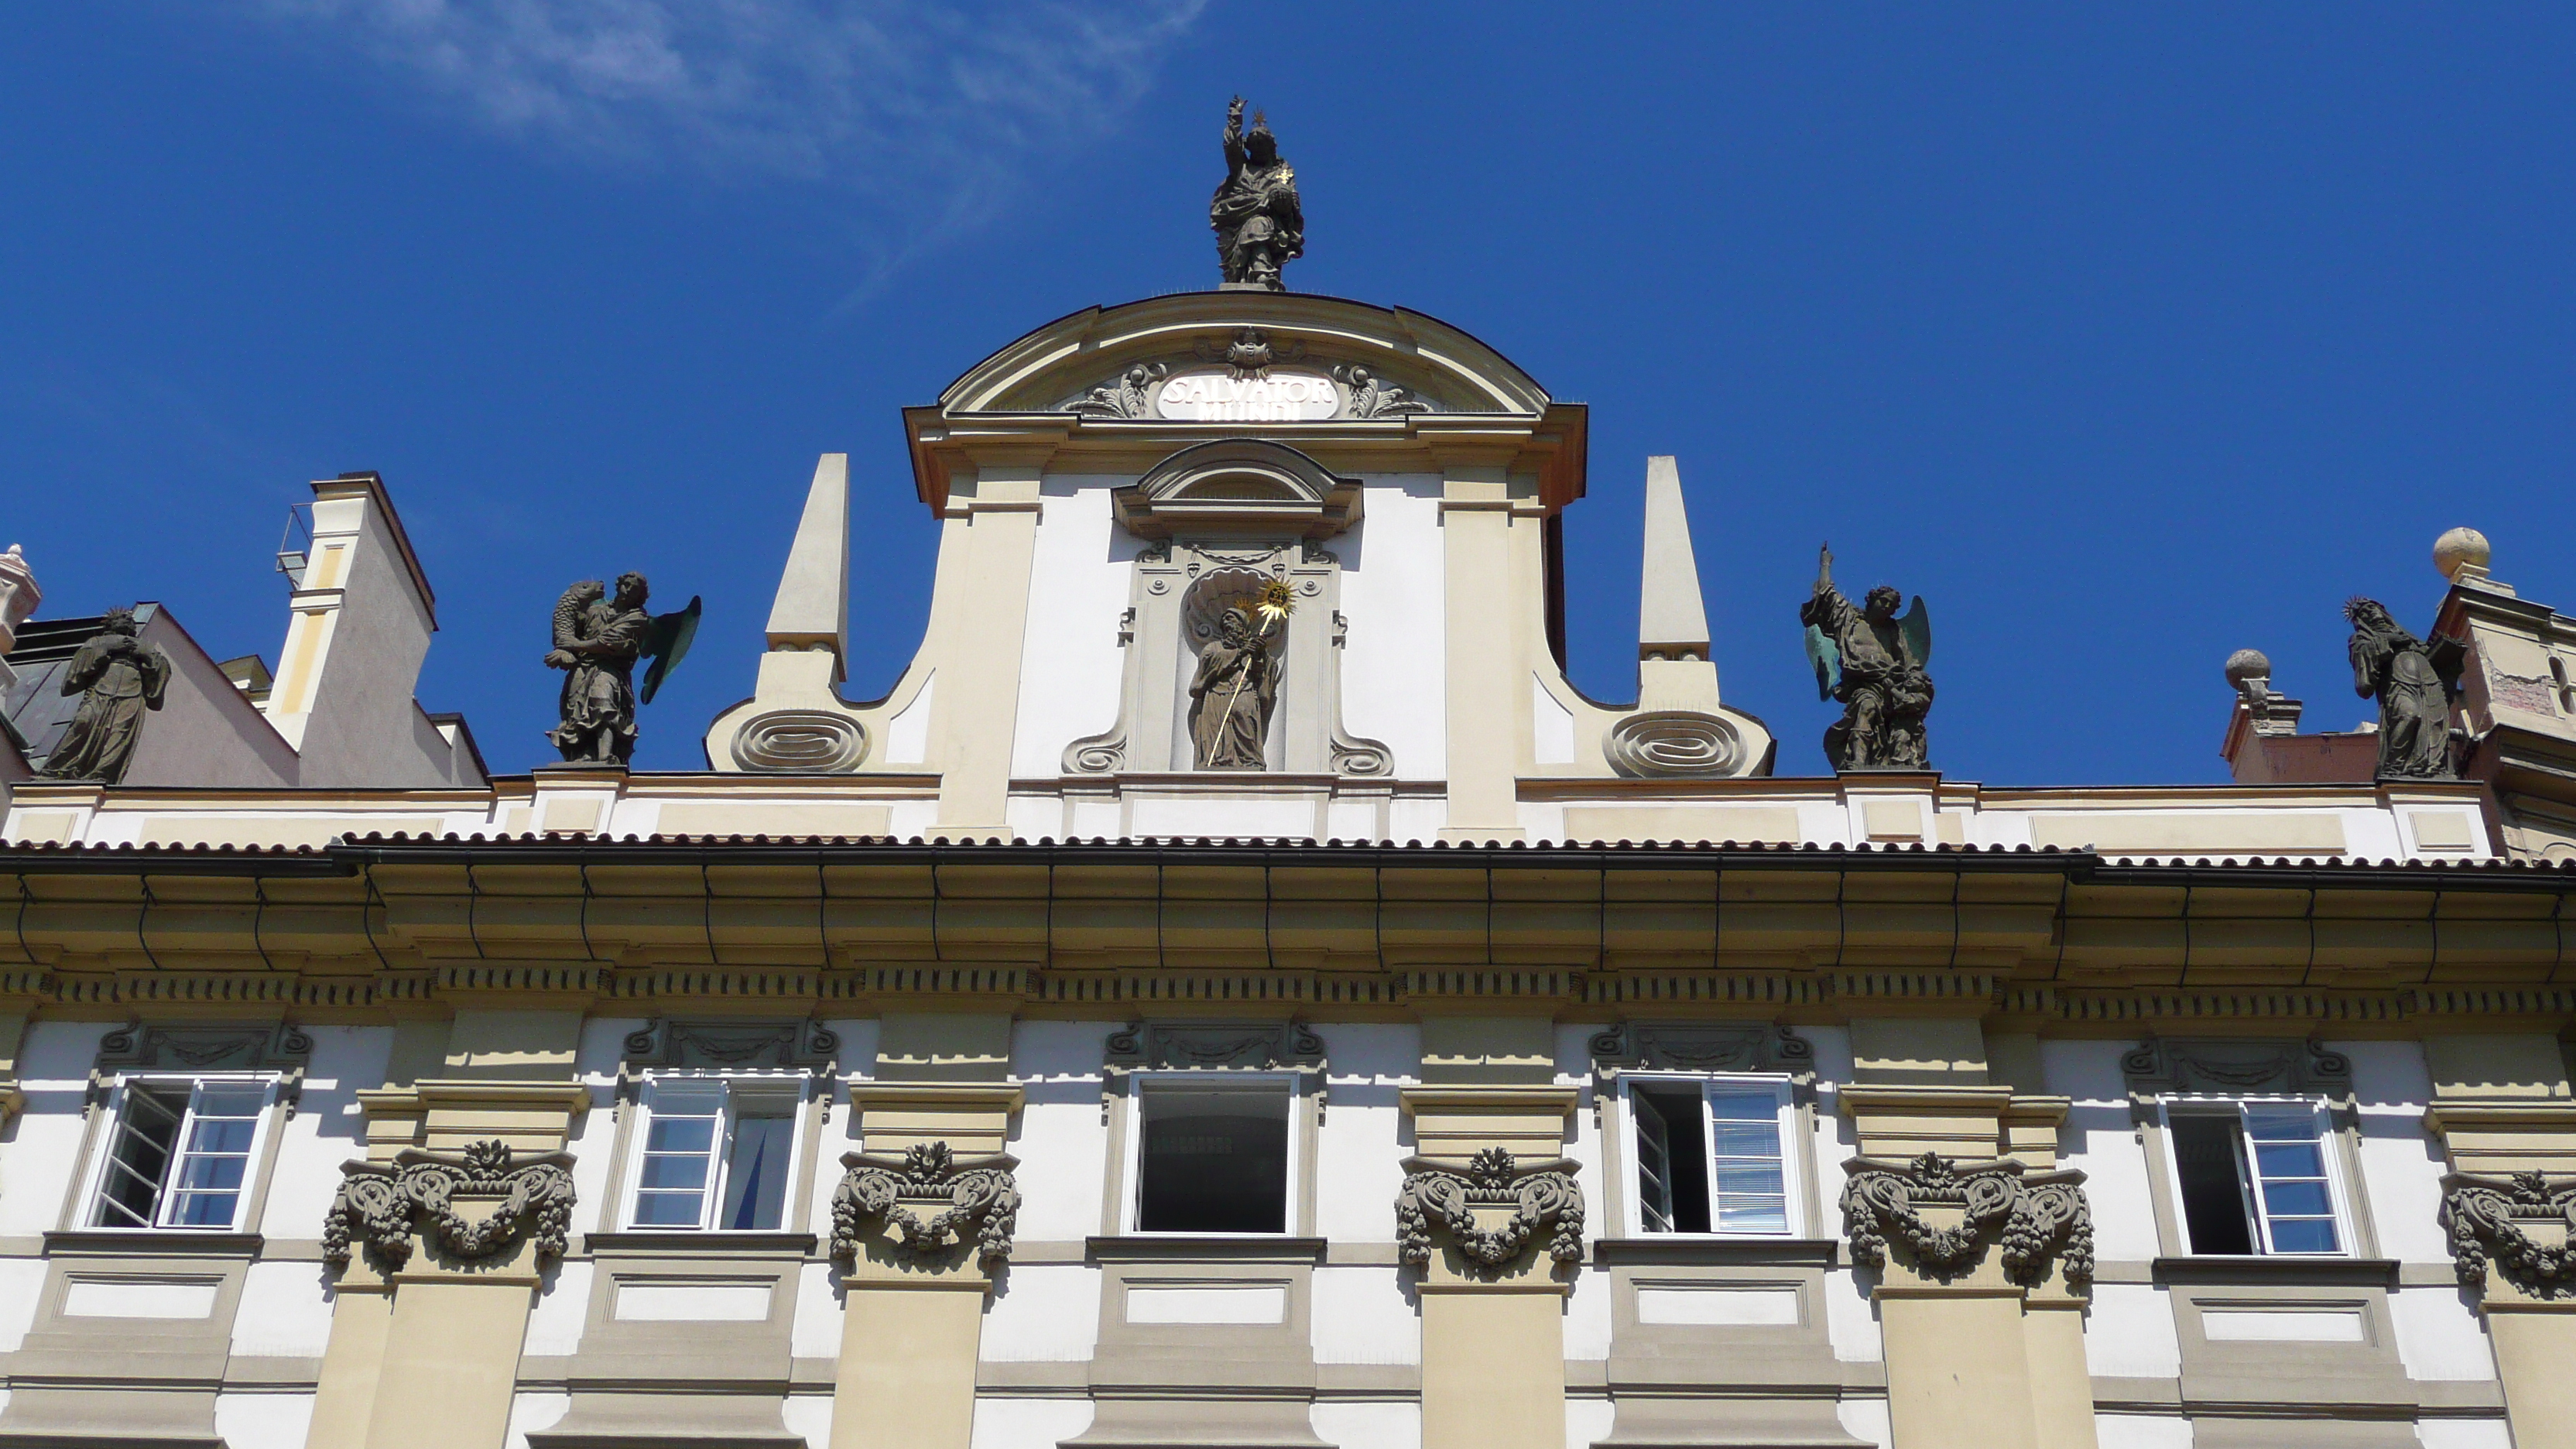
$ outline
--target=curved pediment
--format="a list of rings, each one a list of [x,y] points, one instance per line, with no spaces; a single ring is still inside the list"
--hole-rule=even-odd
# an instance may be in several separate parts
[[[1363,490],[1357,479],[1338,477],[1299,449],[1262,439],[1236,438],[1208,442],[1179,450],[1144,474],[1135,485],[1116,489],[1111,498],[1121,526],[1143,538],[1169,538],[1178,533],[1198,535],[1254,535],[1319,539],[1339,533],[1360,517]]]
[[[1065,413],[1106,422],[1384,422],[1424,413],[1537,415],[1550,401],[1535,380],[1471,335],[1419,313],[1309,294],[1227,291],[1178,294],[1072,314],[1025,336],[971,369],[942,393],[939,409],[947,415]]]

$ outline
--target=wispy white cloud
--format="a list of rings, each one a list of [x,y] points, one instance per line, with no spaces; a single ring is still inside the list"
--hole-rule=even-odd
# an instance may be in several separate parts
[[[975,221],[1039,151],[1105,132],[1204,8],[1206,0],[436,0],[238,0],[251,13],[332,50],[355,51],[501,133],[580,155],[804,179],[847,187],[907,209],[915,236]]]

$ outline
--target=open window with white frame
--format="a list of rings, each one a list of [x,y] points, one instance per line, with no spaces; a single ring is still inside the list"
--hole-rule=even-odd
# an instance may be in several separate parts
[[[744,1077],[695,1072],[649,1074],[638,1096],[639,1116],[631,1143],[620,1227],[641,1231],[775,1232],[784,1228],[798,1165],[798,1129],[811,1079],[802,1073]]]
[[[2244,1256],[2265,1255],[2336,1256],[2352,1252],[2353,1228],[2339,1155],[2326,1106],[2315,1097],[2229,1098],[2178,1096],[2161,1099],[2168,1167],[2183,1246],[2194,1255]]]
[[[1289,1072],[1156,1071],[1135,1073],[1129,1077],[1122,1231],[1141,1234],[1278,1235],[1295,1232],[1303,1177],[1300,1087],[1304,1074]]]
[[[1633,1169],[1626,1227],[1629,1234],[1690,1234],[1769,1237],[1798,1236],[1806,1220],[1796,1157],[1796,1111],[1788,1078],[1774,1075],[1721,1075],[1629,1072],[1619,1076],[1619,1097]]]
[[[280,1078],[270,1073],[234,1073],[192,1076],[141,1074],[120,1077],[109,1094],[104,1124],[83,1189],[78,1220],[83,1227],[112,1230],[247,1231],[279,1101]]]

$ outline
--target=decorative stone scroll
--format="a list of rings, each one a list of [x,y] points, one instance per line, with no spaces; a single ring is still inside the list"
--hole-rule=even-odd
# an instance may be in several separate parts
[[[1288,1070],[1321,1071],[1325,1058],[1325,1044],[1308,1026],[1294,1021],[1259,1023],[1133,1023],[1107,1038],[1105,1060],[1111,1072],[1200,1069],[1266,1071]]]
[[[1021,1196],[1015,1186],[1015,1158],[1006,1153],[959,1161],[945,1141],[912,1145],[902,1157],[852,1153],[841,1158],[846,1171],[833,1196],[830,1256],[847,1267],[855,1262],[866,1223],[883,1221],[905,1251],[916,1254],[935,1253],[973,1237],[979,1263],[989,1270],[1008,1260]],[[934,1209],[938,1210],[925,1221],[914,1209]]]
[[[477,1262],[501,1256],[532,1236],[540,1263],[560,1258],[566,1250],[575,1195],[569,1152],[553,1152],[515,1161],[510,1146],[495,1140],[470,1144],[460,1156],[406,1148],[391,1164],[351,1162],[344,1165],[344,1179],[325,1219],[322,1242],[325,1262],[345,1269],[360,1242],[381,1265],[394,1270],[409,1261],[416,1232],[450,1257]],[[453,1203],[457,1197],[499,1199],[487,1214],[469,1220]]]
[[[297,1106],[304,1074],[315,1044],[300,1027],[284,1023],[192,1026],[147,1026],[137,1021],[103,1036],[90,1075],[88,1101],[92,1107],[105,1105],[119,1075],[135,1073],[168,1072],[262,1071],[280,1074],[279,1099],[290,1117]]]
[[[646,1075],[656,1070],[739,1071],[799,1071],[813,1076],[830,1072],[836,1063],[840,1046],[839,1036],[816,1021],[708,1021],[656,1020],[623,1038],[617,1098],[621,1103],[633,1101]]]
[[[2144,1098],[2187,1093],[2229,1094],[2344,1095],[2351,1090],[2350,1060],[2313,1041],[2220,1039],[2152,1039],[2122,1057],[2122,1069],[2133,1095]]]
[[[1719,777],[1735,774],[1743,756],[1742,738],[1731,723],[1715,715],[1685,710],[1658,710],[1629,715],[1615,723],[1604,738],[1604,754],[1613,769],[1623,776],[1645,778]]]
[[[1786,1025],[1654,1023],[1624,1023],[1594,1035],[1588,1044],[1597,1070],[1629,1070],[1707,1072],[1812,1072],[1815,1048]]]
[[[1400,1262],[1417,1265],[1429,1263],[1434,1227],[1444,1231],[1461,1253],[1473,1262],[1490,1267],[1509,1263],[1545,1232],[1547,1256],[1558,1263],[1575,1263],[1583,1257],[1584,1200],[1569,1159],[1541,1159],[1524,1169],[1506,1149],[1488,1148],[1473,1155],[1464,1173],[1435,1168],[1412,1171],[1405,1179],[1395,1203]],[[1511,1218],[1491,1230],[1477,1225],[1476,1208],[1512,1208]]]
[[[863,724],[840,714],[814,709],[783,709],[760,714],[747,721],[736,733],[730,751],[734,764],[744,771],[754,773],[803,774],[846,773],[856,769],[866,755],[867,739]]]
[[[2456,1173],[2445,1176],[2442,1220],[2447,1228],[2457,1276],[2464,1286],[2484,1290],[2490,1260],[2501,1277],[2525,1294],[2544,1299],[2576,1295],[2576,1176],[2551,1176],[2535,1170],[2501,1176]]]
[[[1989,1245],[2000,1244],[2000,1262],[2008,1279],[2027,1288],[2046,1280],[2052,1260],[2072,1292],[2085,1293],[2093,1272],[2093,1234],[2081,1171],[2067,1169],[2034,1174],[2012,1158],[1962,1162],[1929,1152],[1910,1160],[1856,1156],[1844,1164],[1849,1177],[1839,1202],[1854,1262],[1884,1269],[1890,1243],[1901,1245],[1915,1265],[1944,1284],[1973,1269]],[[1958,1214],[1957,1222],[1937,1226],[1921,1209]]]

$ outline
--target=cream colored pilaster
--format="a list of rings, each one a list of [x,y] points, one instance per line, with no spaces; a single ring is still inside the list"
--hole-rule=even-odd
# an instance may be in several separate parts
[[[2518,1235],[2548,1247],[2567,1241],[2566,1215],[2576,1190],[2576,1104],[2556,1038],[2533,1033],[2432,1037],[2424,1043],[2435,1092],[2426,1125],[2443,1140],[2453,1174],[2445,1179],[2447,1213],[2454,1222],[2486,1222],[2494,1228],[2476,1234],[2486,1263],[2474,1276],[2503,1388],[2515,1449],[2571,1449],[2576,1439],[2576,1297],[2566,1296],[2566,1283],[2540,1283],[2512,1261],[2504,1238]],[[2520,1221],[2512,1216],[2513,1180],[2519,1174],[2539,1174],[2540,1199]],[[2464,1276],[2481,1265],[2463,1257]]]
[[[2024,1302],[2024,1339],[2033,1391],[2034,1423],[2039,1449],[2096,1449],[2097,1437],[2090,1371],[2084,1343],[2086,1298],[2067,1282],[2062,1262],[2052,1263],[2046,1278],[2027,1286]],[[2005,1153],[2035,1172],[2049,1172],[2058,1166],[2058,1135],[2072,1105],[2065,1097],[2016,1094],[2003,1117]]]
[[[1441,505],[1445,578],[1445,698],[1448,811],[1443,839],[1520,839],[1516,780],[1527,730],[1528,686],[1515,616],[1500,593],[1513,575],[1514,490],[1506,472],[1511,449],[1469,449],[1448,462]]]
[[[340,1272],[308,1446],[323,1449],[499,1449],[506,1437],[525,1329],[551,1246],[528,1218],[483,1257],[459,1257],[434,1218],[407,1208],[397,1219],[409,1227],[392,1251],[367,1237],[354,1214],[339,1227],[352,1233],[349,1262]],[[402,1167],[427,1155],[454,1162],[474,1153],[498,1170],[551,1172],[569,1198],[568,1178],[542,1164],[560,1161],[574,1119],[589,1106],[589,1090],[572,1079],[579,1012],[468,1009],[448,1023],[406,1023],[399,1029],[389,1086],[356,1094],[366,1114],[366,1157],[350,1179],[397,1184]],[[469,1187],[452,1198],[455,1217],[471,1223],[498,1211],[506,1195]],[[492,1163],[493,1143],[510,1150],[507,1164]]]
[[[936,660],[940,683],[933,698],[931,728],[934,758],[942,775],[937,827],[958,832],[1004,833],[1028,604],[1041,502],[1041,472],[1052,445],[1008,447],[995,445],[973,449],[976,477],[953,485],[940,547],[926,653]]]
[[[1994,1240],[2002,1224],[1989,1223],[1976,1234],[1983,1247],[1963,1262],[1932,1264],[1919,1259],[1894,1217],[1873,1213],[1859,1188],[1872,1172],[1909,1177],[1910,1213],[1930,1230],[1956,1229],[1967,1214],[1924,1185],[1912,1165],[1929,1153],[1958,1168],[1977,1170],[2006,1156],[2014,1089],[1989,1083],[1980,1024],[1956,1018],[1853,1021],[1856,1082],[1839,1091],[1841,1109],[1854,1120],[1859,1149],[1844,1199],[1856,1259],[1862,1256],[1860,1231],[1876,1234],[1885,1258],[1873,1296],[1881,1321],[1893,1440],[1898,1449],[2040,1449],[2042,1412],[2033,1371],[2033,1338],[2054,1349],[2062,1328],[2025,1323],[2024,1288],[2006,1275]],[[2081,1376],[2086,1424],[2090,1419],[2089,1376]],[[2051,1403],[2052,1425],[2065,1418],[2062,1406]],[[2081,1328],[2075,1341],[2080,1375]]]
[[[849,1204],[854,1180],[874,1163],[923,1162],[927,1153],[944,1152],[946,1163],[1008,1174],[1011,1164],[1004,1152],[1011,1116],[1022,1104],[1021,1088],[1006,1081],[1011,1017],[1001,1014],[890,1014],[882,1020],[876,1077],[849,1083],[863,1151],[845,1158],[844,1192],[835,1204],[835,1254],[844,1261],[845,1316],[830,1449],[968,1449],[973,1429],[981,1324],[999,1258],[980,1250],[972,1230],[936,1244],[906,1243],[893,1213],[862,1217]]]
[[[1418,1231],[1406,1214],[1420,1213],[1421,1242],[1400,1242],[1400,1252],[1420,1266],[1423,1449],[1562,1449],[1566,1434],[1562,1313],[1577,1264],[1550,1251],[1560,1234],[1579,1257],[1581,1193],[1571,1180],[1573,1164],[1561,1158],[1565,1127],[1578,1101],[1575,1087],[1530,1083],[1505,1085],[1430,1085],[1403,1089],[1399,1104],[1415,1125],[1418,1155],[1405,1164],[1410,1175],[1398,1209],[1400,1237]],[[1423,1206],[1453,1191],[1479,1233],[1493,1233],[1513,1218],[1516,1191],[1523,1202],[1569,1208],[1573,1216],[1543,1217],[1537,1230],[1498,1261],[1484,1261],[1463,1247],[1455,1224]],[[1435,1033],[1426,1022],[1426,1066]]]

